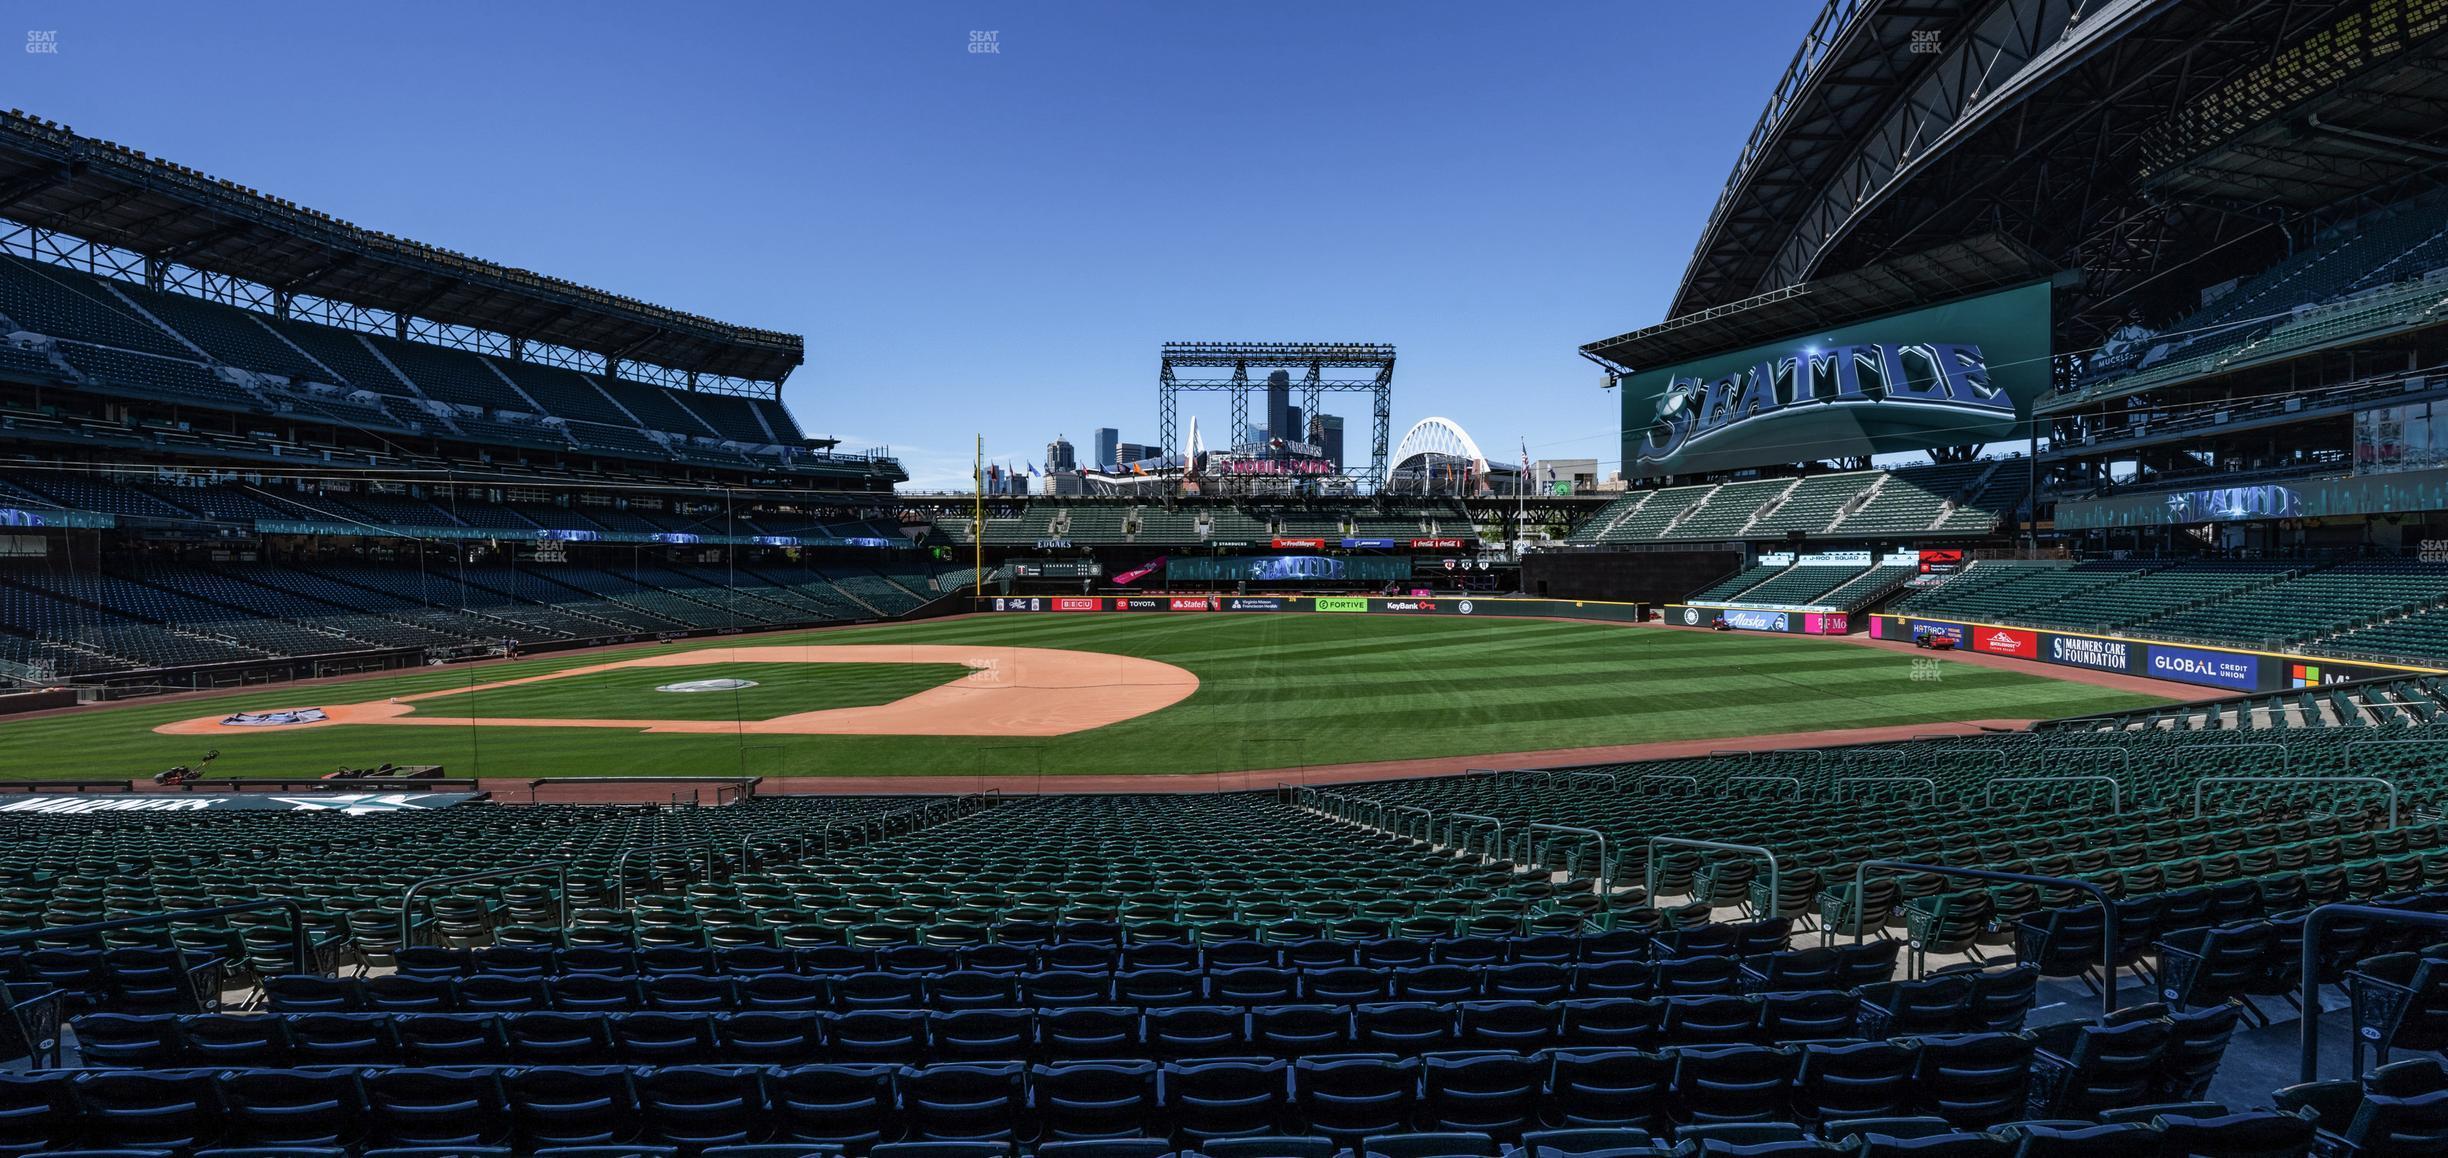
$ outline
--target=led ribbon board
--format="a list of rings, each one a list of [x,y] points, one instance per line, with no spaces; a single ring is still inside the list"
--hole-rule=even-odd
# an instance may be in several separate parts
[[[1628,476],[1684,474],[2025,438],[2032,401],[2050,389],[2050,288],[2045,282],[1863,321],[1625,377],[1622,450]]]

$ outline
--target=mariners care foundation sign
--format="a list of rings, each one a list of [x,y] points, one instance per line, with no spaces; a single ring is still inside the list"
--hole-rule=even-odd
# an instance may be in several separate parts
[[[1631,375],[1625,379],[1623,441],[1628,473],[1651,477],[2025,438],[2031,402],[2049,386],[2049,287],[2037,284],[1856,323]]]

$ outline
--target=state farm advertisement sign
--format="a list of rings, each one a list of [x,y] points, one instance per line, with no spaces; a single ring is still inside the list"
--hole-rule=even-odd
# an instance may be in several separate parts
[[[1090,612],[1102,610],[1102,599],[1097,597],[1055,597],[1052,601],[1052,609],[1058,612]]]
[[[1206,611],[1214,609],[1214,599],[1208,596],[1197,596],[1195,597],[1170,597],[1169,602],[1169,611]]]
[[[1327,543],[1321,538],[1298,538],[1276,537],[1271,540],[1271,544],[1274,549],[1323,549]]]
[[[2029,659],[2038,657],[2038,642],[2036,632],[1990,627],[1981,627],[1972,629],[1973,644],[1977,650],[1987,653]]]
[[[1410,540],[1410,546],[1414,549],[1439,550],[1459,550],[1465,546],[1464,539],[1453,537],[1440,537],[1436,538],[1415,538]]]

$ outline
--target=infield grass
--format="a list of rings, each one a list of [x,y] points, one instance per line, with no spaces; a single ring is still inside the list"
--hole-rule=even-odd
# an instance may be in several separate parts
[[[275,687],[0,723],[0,778],[70,778],[142,776],[219,748],[215,776],[286,777],[383,762],[443,764],[451,775],[520,776],[636,774],[1028,775],[1034,773],[1197,773],[1994,718],[2041,718],[2154,706],[2165,700],[2008,670],[1803,637],[1685,632],[1545,620],[1221,613],[1168,615],[1004,615],[712,640],[410,672],[308,687]],[[1199,690],[1178,705],[1120,724],[1055,738],[650,734],[600,728],[342,726],[212,737],[156,735],[153,725],[207,714],[346,703],[503,680],[639,655],[738,644],[787,645],[926,643],[1046,647],[1135,655],[1179,665],[1200,677]],[[632,718],[604,702],[503,710],[500,691],[478,695],[487,713]],[[642,669],[653,683],[738,673],[710,666]],[[660,719],[692,697],[652,693]],[[813,674],[817,665],[774,665]]]
[[[959,664],[899,664],[877,663],[803,664],[742,662],[629,668],[586,673],[506,687],[475,690],[414,701],[413,714],[454,718],[760,720],[812,711],[889,703],[967,676],[971,669]],[[685,692],[658,691],[664,685],[710,679],[744,679],[757,685],[746,689]]]

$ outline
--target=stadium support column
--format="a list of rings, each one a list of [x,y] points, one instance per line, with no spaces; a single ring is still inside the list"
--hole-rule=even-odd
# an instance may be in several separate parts
[[[1390,463],[1391,380],[1394,362],[1393,352],[1389,346],[1372,386],[1373,420],[1371,478],[1384,480]]]
[[[1289,440],[1308,441],[1307,427],[1322,410],[1322,360],[1312,359],[1300,384],[1299,397],[1300,428],[1286,433]]]
[[[1229,388],[1230,410],[1230,427],[1224,444],[1228,447],[1240,445],[1247,438],[1250,385],[1246,358],[1234,361]]]

